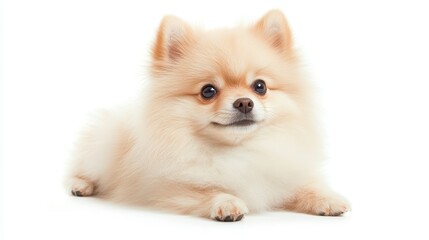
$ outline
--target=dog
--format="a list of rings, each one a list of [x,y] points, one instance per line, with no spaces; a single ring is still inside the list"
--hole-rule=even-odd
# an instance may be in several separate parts
[[[338,216],[350,210],[349,202],[330,189],[321,170],[324,158],[323,146],[314,109],[311,84],[301,71],[290,28],[286,19],[281,11],[273,9],[252,25],[226,29],[205,30],[192,27],[176,16],[165,16],[161,23],[152,49],[149,84],[140,89],[141,98],[123,107],[98,112],[78,139],[73,157],[73,164],[69,178],[69,188],[74,196],[88,196],[95,195],[112,201],[142,206],[182,214],[194,215],[226,222],[240,221],[245,214],[278,209],[325,216]]]

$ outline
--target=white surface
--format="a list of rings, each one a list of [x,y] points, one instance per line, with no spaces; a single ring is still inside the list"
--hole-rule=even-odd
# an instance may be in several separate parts
[[[429,48],[428,7],[421,1],[254,1],[205,2],[201,1],[114,1],[11,0],[2,2],[2,93],[1,132],[2,162],[1,231],[4,239],[157,239],[162,237],[194,239],[198,238],[221,239],[254,238],[295,239],[325,238],[334,239],[387,239],[395,236],[404,239],[428,239],[427,220],[429,202],[427,164],[429,160]],[[281,8],[289,19],[311,75],[320,88],[329,156],[327,168],[333,186],[352,201],[353,212],[339,218],[319,217],[285,212],[267,213],[248,216],[240,223],[220,223],[191,217],[166,214],[113,205],[89,198],[71,198],[62,185],[65,165],[73,138],[85,118],[86,113],[99,106],[107,106],[125,99],[138,88],[140,81],[145,79],[144,70],[148,60],[148,52],[162,15],[171,13],[197,24],[209,27],[232,26],[240,22],[254,21],[271,8]]]

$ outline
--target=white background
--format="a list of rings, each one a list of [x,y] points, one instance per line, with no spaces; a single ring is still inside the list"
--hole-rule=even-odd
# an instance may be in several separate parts
[[[308,239],[312,238],[341,239],[390,239],[428,239],[429,193],[428,189],[429,133],[429,7],[422,1],[158,1],[28,0],[3,1],[2,11],[1,54],[2,75],[1,90],[1,142],[2,152],[1,231],[4,239],[156,239],[165,237],[184,239],[206,238],[213,239],[261,238],[266,239]],[[265,213],[248,216],[240,223],[219,223],[192,217],[167,214],[113,205],[91,198],[72,198],[63,187],[63,178],[71,144],[87,113],[100,106],[111,106],[144,89],[139,88],[140,82],[145,80],[145,68],[148,64],[148,53],[159,22],[164,14],[175,14],[194,24],[211,28],[255,21],[271,8],[282,8],[290,22],[307,70],[320,90],[319,103],[322,109],[329,157],[326,168],[334,188],[349,198],[354,210],[343,217],[319,217],[285,212]]]

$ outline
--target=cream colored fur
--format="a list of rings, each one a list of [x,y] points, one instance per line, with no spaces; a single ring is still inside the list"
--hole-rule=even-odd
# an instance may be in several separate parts
[[[338,215],[349,210],[348,202],[330,190],[325,184],[321,170],[324,154],[312,106],[310,82],[300,73],[299,62],[294,51],[290,29],[282,13],[275,10],[268,13],[252,26],[207,31],[192,28],[176,17],[168,16],[162,22],[154,45],[150,84],[142,92],[142,98],[126,106],[99,113],[82,135],[77,145],[69,185],[74,194],[86,196],[95,195],[115,201],[146,206],[178,213],[196,215],[224,221],[240,220],[243,214],[275,209],[283,209],[322,215]],[[256,123],[246,127],[223,127],[212,123],[228,124],[237,111],[232,105],[235,100],[243,97],[250,98],[254,104],[252,112]],[[199,93],[205,84],[213,84],[219,91],[213,100],[204,100]],[[256,94],[250,87],[256,79],[265,80],[268,90],[264,96]]]

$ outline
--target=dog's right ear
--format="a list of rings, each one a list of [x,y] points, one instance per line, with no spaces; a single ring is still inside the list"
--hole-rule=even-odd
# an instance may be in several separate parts
[[[179,18],[174,16],[165,16],[162,21],[159,28],[154,46],[152,52],[152,57],[155,62],[164,61],[175,61],[184,55],[186,49],[192,42],[192,30],[190,26],[185,22]]]

